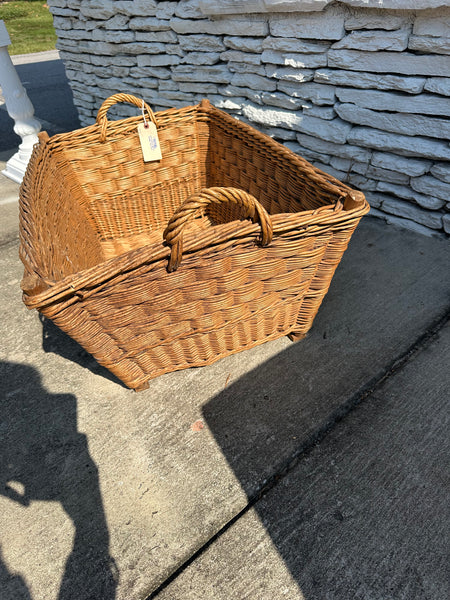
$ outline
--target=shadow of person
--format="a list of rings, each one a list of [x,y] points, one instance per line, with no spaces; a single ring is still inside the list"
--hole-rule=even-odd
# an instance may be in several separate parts
[[[73,548],[67,560],[58,599],[113,600],[118,580],[117,568],[109,553],[109,537],[99,485],[98,470],[89,453],[86,436],[77,430],[77,400],[73,394],[50,394],[42,387],[40,375],[33,367],[6,362],[0,362],[0,457],[0,494],[24,506],[36,500],[59,502],[73,523],[75,530]],[[7,569],[4,565],[0,567],[0,576],[7,580]],[[10,597],[29,598],[28,592],[23,591],[22,595]],[[16,585],[26,585],[17,580]]]
[[[3,561],[1,549],[0,547],[0,584],[1,598],[5,600],[32,600],[28,589],[22,577],[16,574],[11,574]]]

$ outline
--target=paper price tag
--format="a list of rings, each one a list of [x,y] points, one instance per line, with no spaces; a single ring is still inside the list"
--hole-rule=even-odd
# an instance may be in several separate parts
[[[141,122],[138,126],[138,130],[141,147],[142,149],[144,162],[148,162],[152,161],[161,160],[162,157],[159,140],[156,127],[153,122],[150,121],[145,124]]]

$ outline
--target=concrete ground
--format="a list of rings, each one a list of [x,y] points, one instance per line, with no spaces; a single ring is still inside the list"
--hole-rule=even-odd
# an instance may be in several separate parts
[[[450,286],[448,241],[419,236],[365,216],[353,237],[308,337],[295,345],[285,337],[202,368],[167,374],[152,381],[148,390],[137,394],[121,386],[74,342],[22,304],[19,285],[23,269],[18,258],[17,185],[0,178],[0,295],[3,312],[0,352],[0,592],[1,600],[150,600],[215,599],[288,600],[441,600],[448,597],[448,493],[450,368]]]

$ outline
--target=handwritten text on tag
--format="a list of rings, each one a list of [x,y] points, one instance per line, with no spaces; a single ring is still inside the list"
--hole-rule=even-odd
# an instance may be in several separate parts
[[[143,156],[144,162],[148,162],[152,161],[161,160],[162,157],[159,140],[155,124],[152,122],[148,122],[145,124],[141,122],[138,126],[138,130]]]

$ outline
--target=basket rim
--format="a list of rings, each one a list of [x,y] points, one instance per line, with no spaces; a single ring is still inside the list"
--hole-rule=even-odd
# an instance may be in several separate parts
[[[23,289],[23,299],[28,308],[39,308],[74,297],[81,300],[90,290],[94,290],[117,277],[123,276],[131,271],[146,265],[150,268],[155,268],[158,263],[166,263],[170,254],[170,247],[161,243],[156,243],[152,245],[132,250],[77,273],[69,275],[58,281],[52,281],[40,276],[47,288],[35,294]],[[283,235],[287,237],[295,231],[299,236],[309,237],[339,224],[344,224],[349,220],[358,220],[371,209],[368,203],[365,199],[361,206],[345,211],[342,202],[299,213],[280,213],[271,216],[273,227],[274,238]],[[208,229],[198,239],[198,234],[186,231],[183,254],[187,255],[198,252],[206,252],[211,248],[245,240],[253,240],[256,244],[260,234],[260,226],[247,221],[242,221],[240,227],[236,229],[236,222],[215,225],[208,236]]]
[[[254,139],[267,145],[279,158],[299,167],[307,169],[310,178],[323,186],[338,196],[344,192],[350,192],[354,189],[313,165],[308,161],[268,135],[260,131],[253,126],[236,118],[225,111],[218,108],[205,98],[197,104],[178,108],[171,108],[155,112],[154,115],[158,128],[164,128],[171,125],[174,117],[181,117],[187,120],[197,118],[201,115],[206,119],[214,117],[245,133],[250,133]],[[67,142],[73,140],[75,144],[79,137],[83,135],[83,144],[98,144],[100,139],[101,125],[96,122],[91,125],[68,132],[56,134],[50,137],[46,136],[40,142],[46,145],[49,151],[58,150],[61,142],[67,147]],[[109,122],[110,138],[119,139],[127,135],[143,118],[139,115],[134,116]]]
[[[297,168],[306,169],[310,178],[334,194],[337,199],[336,203],[295,213],[279,213],[271,216],[275,235],[288,235],[294,231],[301,235],[310,236],[326,227],[342,224],[349,220],[358,220],[369,211],[370,207],[362,192],[357,192],[345,184],[317,168],[285,146],[250,125],[235,118],[204,99],[198,104],[180,108],[171,108],[154,113],[159,127],[169,126],[175,117],[208,119],[215,118],[245,134],[250,134],[255,140],[274,152],[278,160],[282,160]],[[35,263],[34,257],[24,252],[21,257],[29,271],[39,279],[41,285],[30,290],[23,281],[23,301],[30,308],[40,308],[75,296],[82,297],[81,290],[90,290],[145,264],[151,265],[168,259],[170,248],[161,243],[132,250],[56,281],[45,277],[40,266]],[[201,240],[186,231],[183,253],[204,252],[208,247],[221,245],[246,238],[258,239],[260,226],[247,222],[242,222],[237,231],[236,222],[213,226],[214,232],[202,232]],[[31,161],[20,191],[20,202],[27,203],[28,182],[32,180],[34,170],[41,157],[59,149],[60,144],[73,140],[75,146],[79,137],[83,134],[83,142],[99,144],[100,128],[98,122],[86,127],[49,137],[45,132],[40,134],[39,145],[35,147],[36,160]],[[109,133],[118,138],[125,136],[142,118],[138,115],[110,122]]]

